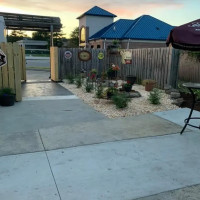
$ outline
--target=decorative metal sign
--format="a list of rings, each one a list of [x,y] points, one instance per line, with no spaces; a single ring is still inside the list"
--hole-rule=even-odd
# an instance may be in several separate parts
[[[91,58],[91,53],[90,52],[86,50],[83,50],[78,53],[78,58],[82,61],[89,61]]]
[[[104,53],[103,52],[99,52],[98,57],[99,60],[102,60],[104,57]]]
[[[7,60],[6,56],[2,50],[0,48],[0,67],[2,67],[7,64]]]
[[[71,59],[72,55],[72,52],[70,51],[65,51],[64,56],[66,59]]]
[[[123,50],[125,51],[121,51],[120,53],[122,57],[122,64],[132,64],[132,52],[129,50]]]

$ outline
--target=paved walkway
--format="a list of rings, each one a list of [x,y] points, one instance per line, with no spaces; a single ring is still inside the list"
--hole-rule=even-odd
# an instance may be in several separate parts
[[[132,117],[123,118],[111,120],[102,115],[62,88],[64,93],[58,96],[49,96],[48,92],[42,97],[26,96],[23,101],[12,107],[0,107],[0,113],[1,117],[0,124],[0,184],[0,200],[7,200],[96,200],[131,200],[135,199],[146,200],[199,199],[200,193],[200,162],[199,157],[200,147],[199,143],[200,137],[199,130],[187,129],[182,136],[179,133],[182,127],[182,119],[187,117],[188,109],[182,109]],[[199,112],[194,113],[199,117]],[[27,94],[31,94],[29,89]]]

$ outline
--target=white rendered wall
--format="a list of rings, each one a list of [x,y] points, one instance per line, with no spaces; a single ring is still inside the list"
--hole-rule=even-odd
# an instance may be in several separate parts
[[[111,25],[109,24],[113,23],[113,19],[115,18],[111,17],[97,16],[96,16],[86,16],[86,26],[89,27],[89,37],[91,36],[106,26]]]
[[[4,19],[1,15],[0,18],[0,42],[6,42],[5,31],[5,24]]]

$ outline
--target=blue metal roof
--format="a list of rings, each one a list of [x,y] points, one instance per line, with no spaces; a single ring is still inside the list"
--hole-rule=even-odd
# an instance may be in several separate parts
[[[84,13],[80,16],[76,19],[78,19],[86,15],[99,16],[111,17],[115,17],[117,16],[97,6],[95,6],[89,10],[88,11]]]
[[[149,15],[144,15],[134,20],[121,19],[115,22],[104,28],[92,36],[91,35],[90,40],[95,39],[118,39],[120,40],[125,39],[129,39],[150,40],[166,40],[169,34],[170,30],[174,27]]]

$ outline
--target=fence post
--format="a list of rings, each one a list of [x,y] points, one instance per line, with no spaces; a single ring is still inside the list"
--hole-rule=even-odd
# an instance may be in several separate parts
[[[20,57],[19,51],[20,53],[20,47],[17,43],[13,43],[13,48],[14,64],[15,79],[15,83],[16,97],[16,101],[21,101],[22,99],[21,83],[21,75],[20,62],[21,64],[20,60],[19,55]]]
[[[173,88],[177,88],[178,80],[178,72],[179,64],[180,50],[174,49],[173,47],[172,52],[171,68],[170,73],[170,83],[169,83]]]
[[[56,81],[56,82],[59,81],[59,73],[58,58],[58,47],[50,47],[50,58],[51,62],[50,60],[51,70],[51,80]]]

